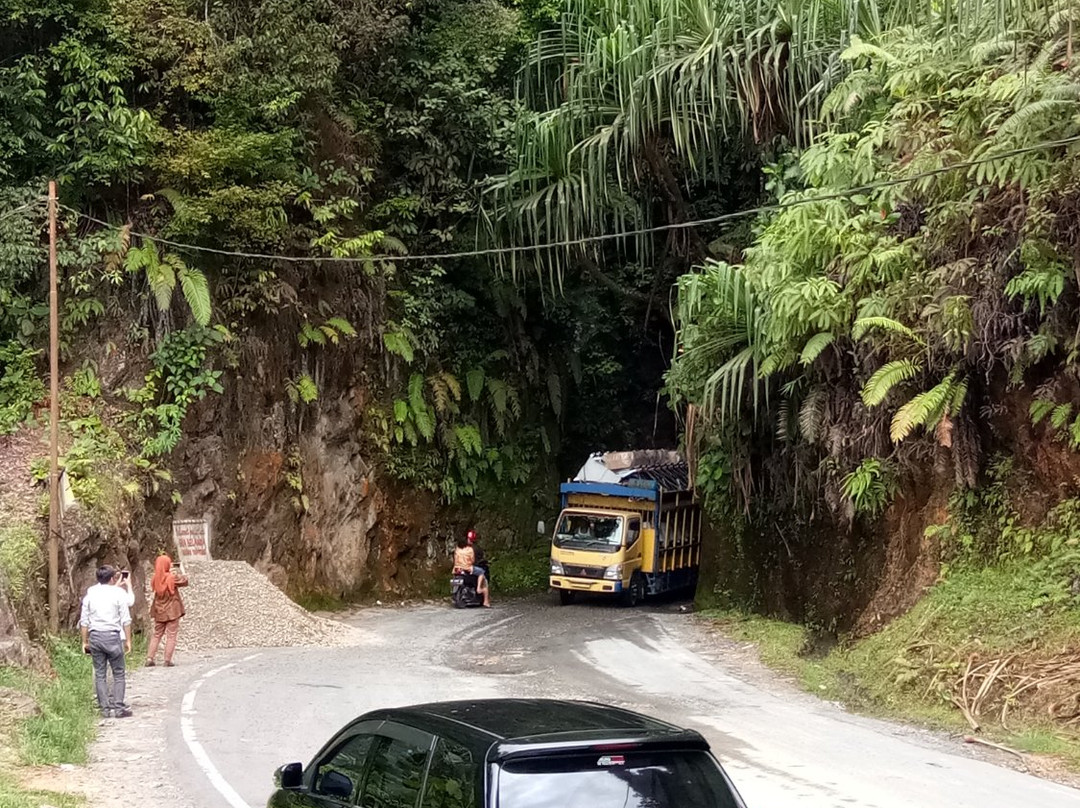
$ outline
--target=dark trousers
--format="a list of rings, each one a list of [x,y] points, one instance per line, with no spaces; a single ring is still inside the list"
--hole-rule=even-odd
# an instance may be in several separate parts
[[[94,669],[94,684],[99,707],[103,712],[119,709],[125,706],[126,677],[125,672],[124,641],[121,633],[90,631],[89,636],[89,647]],[[111,689],[106,679],[109,667],[112,671]]]

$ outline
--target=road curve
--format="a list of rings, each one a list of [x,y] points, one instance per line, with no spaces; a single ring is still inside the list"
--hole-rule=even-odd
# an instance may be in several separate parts
[[[372,640],[357,648],[270,649],[232,654],[189,684],[181,713],[168,723],[166,742],[185,793],[197,806],[264,806],[274,767],[287,761],[308,760],[329,735],[354,716],[372,708],[454,698],[511,696],[591,699],[624,706],[699,729],[708,738],[751,808],[911,808],[1077,808],[1080,792],[976,758],[970,748],[928,732],[848,714],[732,659],[731,645],[715,640],[689,617],[669,608],[621,609],[598,603],[557,608],[544,601],[520,601],[485,610],[457,611],[438,605],[362,610],[349,619],[369,632]]]

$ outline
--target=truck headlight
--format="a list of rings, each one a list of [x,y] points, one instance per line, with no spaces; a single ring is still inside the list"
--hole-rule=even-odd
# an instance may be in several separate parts
[[[623,568],[621,564],[615,564],[617,565],[612,565],[606,568],[604,572],[604,578],[608,580],[621,580],[623,576]]]
[[[564,571],[563,566],[559,561],[551,560],[550,565],[550,575],[564,575]]]

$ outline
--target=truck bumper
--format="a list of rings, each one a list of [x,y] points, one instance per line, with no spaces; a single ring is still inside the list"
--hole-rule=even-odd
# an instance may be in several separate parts
[[[599,593],[617,593],[623,591],[624,585],[622,581],[601,579],[587,579],[564,576],[549,576],[549,582],[552,589]]]

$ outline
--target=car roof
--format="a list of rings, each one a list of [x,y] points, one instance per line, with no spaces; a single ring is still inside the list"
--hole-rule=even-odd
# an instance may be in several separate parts
[[[489,759],[604,745],[633,744],[689,746],[708,750],[708,745],[698,733],[624,709],[592,702],[543,699],[483,699],[478,700],[439,702],[378,711],[362,716],[360,720],[380,719],[404,724],[442,736],[454,738],[472,747],[485,750]]]

